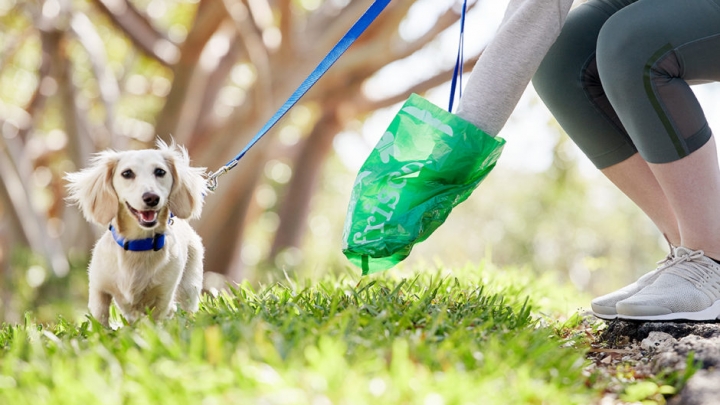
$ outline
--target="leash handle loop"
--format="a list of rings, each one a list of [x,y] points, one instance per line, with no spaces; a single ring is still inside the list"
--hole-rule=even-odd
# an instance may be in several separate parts
[[[330,51],[320,63],[300,85],[297,89],[282,106],[239,153],[231,160],[215,172],[211,172],[208,176],[208,188],[213,191],[218,185],[218,177],[235,167],[239,161],[247,152],[254,145],[285,115],[330,68],[340,57],[372,23],[392,0],[376,0],[360,18]]]

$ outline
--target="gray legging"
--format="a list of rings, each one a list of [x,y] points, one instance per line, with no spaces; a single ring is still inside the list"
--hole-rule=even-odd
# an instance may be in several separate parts
[[[665,163],[677,160],[700,148],[709,140],[712,134],[702,110],[688,84],[697,81],[720,81],[720,0],[591,0],[571,11],[557,40],[548,52],[533,79],[535,89],[566,132],[598,168],[602,169],[625,160],[637,152],[649,163]]]

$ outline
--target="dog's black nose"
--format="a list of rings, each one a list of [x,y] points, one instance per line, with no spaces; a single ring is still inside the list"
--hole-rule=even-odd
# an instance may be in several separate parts
[[[150,207],[154,207],[158,205],[159,201],[159,196],[155,194],[150,192],[147,192],[143,194],[142,198],[146,205]]]

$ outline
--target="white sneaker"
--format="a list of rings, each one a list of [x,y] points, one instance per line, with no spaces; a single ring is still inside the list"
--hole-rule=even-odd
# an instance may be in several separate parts
[[[720,265],[705,255],[702,250],[695,251],[679,246],[675,251],[675,257],[666,269],[662,271],[653,283],[629,298],[617,302],[616,307],[619,319],[647,320],[687,320],[704,321],[720,319]]]
[[[596,298],[591,301],[591,306],[593,314],[599,318],[609,320],[614,319],[618,316],[616,305],[619,301],[624,300],[634,295],[653,283],[660,275],[663,271],[667,269],[674,258],[674,247],[670,244],[670,252],[666,258],[657,263],[657,268],[647,273],[634,282],[620,289]]]

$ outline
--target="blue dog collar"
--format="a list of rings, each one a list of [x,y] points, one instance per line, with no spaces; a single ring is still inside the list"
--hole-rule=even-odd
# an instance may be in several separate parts
[[[114,239],[120,247],[127,251],[133,251],[137,252],[146,251],[159,251],[164,247],[165,241],[165,234],[155,234],[154,237],[144,239],[130,240],[125,239],[118,234],[113,226],[110,224],[109,229]]]

